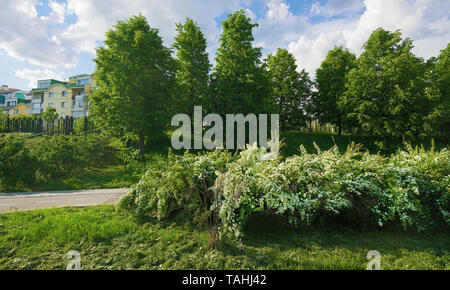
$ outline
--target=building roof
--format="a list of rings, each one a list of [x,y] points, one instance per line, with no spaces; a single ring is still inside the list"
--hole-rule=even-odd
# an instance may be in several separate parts
[[[85,86],[83,85],[77,85],[76,83],[72,83],[61,81],[60,81],[53,79],[49,79],[47,80],[38,80],[41,81],[50,81],[50,86],[47,88],[34,88],[30,91],[32,92],[41,91],[45,91],[50,87],[56,84],[60,84],[66,87],[67,88],[75,88],[79,87],[81,88]],[[69,79],[72,81],[82,77],[91,77],[91,75],[89,74],[78,74],[80,75],[75,75],[70,77]]]
[[[19,91],[19,89],[10,88],[7,90],[0,90],[0,93],[9,93],[17,91]]]
[[[86,74],[78,74],[80,75],[75,75],[70,77],[69,79],[72,80],[82,77],[89,77],[92,75]]]

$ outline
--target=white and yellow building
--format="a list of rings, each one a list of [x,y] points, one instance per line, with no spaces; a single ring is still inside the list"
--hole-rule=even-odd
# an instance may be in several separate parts
[[[76,118],[84,117],[89,115],[89,96],[96,87],[95,81],[92,75],[83,74],[75,76],[69,78],[69,81],[65,82],[52,79],[46,80],[39,80],[37,83],[38,87],[32,90],[32,111],[33,115],[43,113],[47,107],[54,107],[60,117],[72,116]]]

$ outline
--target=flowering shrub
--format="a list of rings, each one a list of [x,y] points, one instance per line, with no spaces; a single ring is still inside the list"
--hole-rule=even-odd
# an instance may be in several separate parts
[[[352,144],[344,154],[340,154],[338,148],[334,147],[327,151],[322,151],[316,146],[317,154],[308,154],[304,148],[300,148],[300,154],[286,159],[262,160],[260,157],[266,150],[250,147],[235,158],[225,152],[217,151],[203,155],[186,154],[182,156],[170,155],[168,162],[146,172],[143,178],[119,203],[119,208],[128,208],[139,214],[152,214],[160,219],[168,217],[174,210],[185,209],[192,213],[195,222],[201,222],[217,214],[217,220],[221,237],[241,237],[243,223],[248,216],[254,213],[264,211],[287,217],[293,225],[303,224],[310,225],[332,218],[336,221],[368,226],[402,225],[404,229],[412,228],[419,231],[429,230],[437,227],[450,225],[450,155],[447,148],[439,152],[409,147],[389,157],[374,155],[361,151],[359,146]]]
[[[225,169],[225,165],[233,160],[230,153],[223,151],[215,151],[202,155],[196,155],[188,153],[180,156],[169,154],[168,160],[160,161],[147,171],[139,182],[131,189],[129,193],[120,200],[117,208],[130,210],[139,215],[149,214],[156,217],[160,220],[166,218],[175,211],[183,209],[190,213],[193,221],[200,224],[204,223],[211,224],[214,217],[211,209],[215,200],[214,193],[211,189],[219,172]]]

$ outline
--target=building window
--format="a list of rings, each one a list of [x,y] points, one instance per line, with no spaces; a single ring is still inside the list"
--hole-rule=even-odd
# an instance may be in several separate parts
[[[63,97],[67,96],[67,91],[62,91],[62,95]]]
[[[66,107],[66,102],[61,102],[61,107],[64,108]]]
[[[35,104],[37,103],[33,104],[33,109],[40,109],[40,104]]]
[[[49,98],[55,97],[54,96],[54,92],[49,92]]]
[[[48,106],[48,107],[52,108],[53,107],[53,103],[49,103]]]
[[[89,84],[89,79],[79,79],[81,80],[77,80],[77,84],[78,86],[83,85]]]
[[[47,81],[38,81],[38,88],[42,89],[46,89],[46,88],[50,87],[51,83],[51,81],[49,80]]]

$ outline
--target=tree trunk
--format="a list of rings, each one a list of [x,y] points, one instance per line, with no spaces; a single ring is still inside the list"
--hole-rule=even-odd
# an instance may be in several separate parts
[[[142,159],[145,159],[145,144],[144,135],[142,131],[139,131],[138,136],[139,134],[139,152],[141,156]]]
[[[339,118],[338,123],[338,135],[341,136],[342,132],[342,123],[341,118]]]

